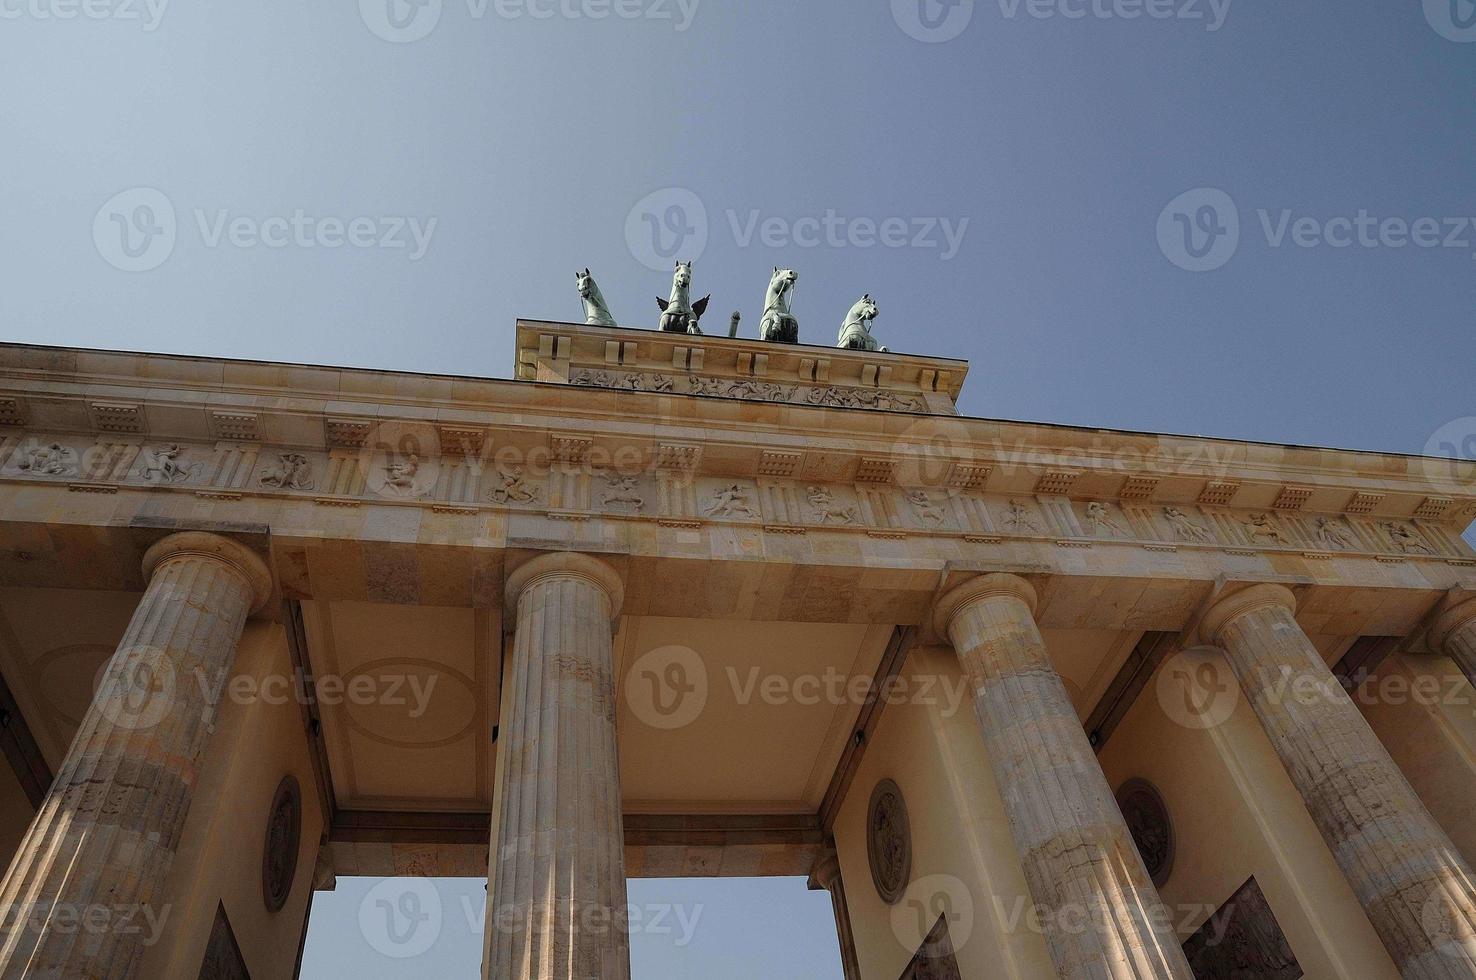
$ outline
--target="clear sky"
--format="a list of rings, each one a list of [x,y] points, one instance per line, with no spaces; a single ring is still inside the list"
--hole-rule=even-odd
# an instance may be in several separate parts
[[[707,329],[722,333],[734,308],[754,334],[771,266],[796,268],[802,340],[831,344],[846,309],[868,290],[882,307],[875,332],[891,348],[969,358],[973,371],[961,406],[967,414],[1396,451],[1476,452],[1476,403],[1471,386],[1476,309],[1476,25],[1472,0],[364,0],[209,3],[164,0],[0,0],[0,335],[8,340],[508,376],[515,317],[580,319],[572,272],[590,266],[621,323],[653,327],[674,258],[695,259],[695,295],[714,294]],[[632,883],[652,900],[707,902],[701,961],[636,937],[637,978],[826,977],[824,968],[775,966],[834,954],[824,897],[790,883]],[[392,976],[389,960],[365,961],[357,928],[342,927],[338,946],[312,942],[319,975]],[[447,932],[447,975],[475,963],[479,942]],[[347,882],[313,921],[328,936],[335,907],[353,923],[355,885]],[[730,904],[746,888],[768,903],[760,921]]]

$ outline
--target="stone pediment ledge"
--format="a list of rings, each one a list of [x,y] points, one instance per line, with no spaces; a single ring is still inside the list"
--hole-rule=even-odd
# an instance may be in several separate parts
[[[1475,557],[1459,536],[1476,515],[1476,462],[965,418],[950,413],[963,362],[525,321],[519,327],[519,353],[570,343],[567,368],[615,343],[621,369],[655,374],[654,359],[705,344],[702,372],[727,379],[741,358],[769,351],[769,377],[817,370],[821,355],[830,356],[829,379],[854,380],[891,361],[890,383],[914,395],[923,372],[938,372],[929,399],[946,401],[949,412],[919,413],[638,390],[143,354],[0,345],[0,479],[102,494],[144,490],[230,500],[248,496],[347,506],[370,504],[425,507],[455,512],[503,511],[582,521],[593,516],[674,526],[749,525],[778,534],[820,533],[942,537],[974,542],[1026,539],[1070,549],[1129,544],[1161,552],[1200,550],[1470,564]]]

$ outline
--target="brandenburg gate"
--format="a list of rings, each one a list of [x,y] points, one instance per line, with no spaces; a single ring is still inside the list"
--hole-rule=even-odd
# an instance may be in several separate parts
[[[788,343],[782,316],[757,340],[692,333],[700,313],[675,303],[658,331],[562,322],[519,321],[512,380],[12,345],[0,347],[0,838],[7,857],[0,977],[294,977],[313,893],[343,876],[483,876],[488,884],[483,977],[621,980],[630,974],[625,885],[628,877],[802,876],[831,895],[847,978],[1476,978],[1476,565],[1462,534],[1476,516],[1476,462],[966,418],[955,406],[970,366],[948,358]]]

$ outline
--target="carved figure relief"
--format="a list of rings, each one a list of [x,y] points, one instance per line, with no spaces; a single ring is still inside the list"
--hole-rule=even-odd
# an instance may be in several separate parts
[[[807,489],[807,497],[812,507],[817,522],[821,524],[832,523],[847,525],[856,524],[858,520],[855,506],[844,506],[837,503],[832,492],[824,486],[810,485]]]
[[[608,473],[604,475],[606,487],[601,496],[602,504],[607,505],[622,505],[632,507],[636,510],[641,510],[644,503],[643,498],[637,494],[637,476],[625,476],[615,473]]]
[[[1182,539],[1188,541],[1208,543],[1214,539],[1208,529],[1195,523],[1181,510],[1172,506],[1164,508],[1164,514],[1176,535]]]
[[[1406,524],[1389,521],[1385,521],[1380,525],[1387,533],[1395,548],[1402,553],[1411,554],[1434,554],[1433,550],[1424,542],[1413,528]]]
[[[809,404],[845,408],[861,408],[923,412],[927,407],[920,397],[899,394],[879,389],[825,387],[808,389],[805,399]]]
[[[914,512],[922,522],[935,526],[941,524],[944,519],[944,510],[942,504],[931,497],[925,490],[919,489],[907,490],[904,495],[913,508]]]
[[[880,897],[888,904],[894,904],[900,899],[910,879],[912,848],[908,812],[900,789],[892,779],[882,779],[873,790],[868,809],[867,838],[868,858],[874,884]]]
[[[1171,875],[1175,849],[1175,838],[1167,807],[1157,789],[1145,779],[1133,778],[1123,783],[1116,793],[1116,799],[1129,831],[1151,879],[1156,886],[1162,887]]]
[[[816,406],[926,413],[927,407],[923,397],[872,388],[824,387],[804,387],[800,402]],[[793,402],[801,386],[749,379],[737,380],[693,375],[688,377],[686,391],[692,394],[775,402]],[[626,372],[622,373],[577,367],[571,372],[570,383],[576,385],[640,391],[677,392],[677,379],[661,373]]]
[[[628,372],[621,374],[614,374],[604,371],[581,370],[575,372],[570,382],[576,385],[658,392],[673,392],[673,380],[668,376],[658,373],[647,374],[639,372]]]
[[[1263,541],[1276,546],[1285,546],[1291,544],[1286,537],[1277,526],[1269,514],[1261,513],[1250,517],[1242,523],[1252,544],[1259,543]]]
[[[18,464],[19,469],[36,475],[57,476],[74,476],[78,473],[77,455],[73,450],[58,443],[30,447],[25,456]]]
[[[1020,533],[1032,532],[1039,533],[1040,527],[1032,518],[1028,509],[1017,500],[1011,499],[1008,504],[1003,525],[1006,530],[1013,530]]]
[[[268,911],[275,913],[282,909],[290,893],[296,871],[301,829],[301,794],[298,782],[294,776],[288,774],[280,782],[269,810],[263,854],[263,898]]]
[[[1340,550],[1349,550],[1354,548],[1355,544],[1346,526],[1339,520],[1323,516],[1319,516],[1316,520],[1316,536],[1319,543],[1324,547]]]
[[[191,477],[196,467],[182,462],[184,451],[178,444],[171,443],[143,450],[144,461],[138,474],[150,483],[163,484],[171,484],[185,482]]]
[[[499,504],[532,502],[539,496],[539,488],[527,483],[523,476],[521,468],[510,464],[496,464],[493,479],[493,485],[488,492],[489,499]]]
[[[385,464],[385,473],[384,486],[387,491],[404,496],[412,495],[415,491],[416,480],[420,467],[419,457],[412,453],[403,458],[392,459]]]
[[[1113,519],[1107,506],[1101,502],[1093,501],[1086,504],[1087,530],[1094,535],[1100,531],[1106,531],[1119,536],[1127,537],[1128,533],[1120,524]]]
[[[259,485],[272,488],[304,491],[314,489],[314,481],[311,475],[311,463],[307,456],[300,453],[277,453],[277,460],[269,465],[259,478]]]
[[[714,490],[712,499],[703,509],[703,515],[709,517],[734,517],[757,518],[758,514],[753,509],[750,502],[750,489],[735,484]]]

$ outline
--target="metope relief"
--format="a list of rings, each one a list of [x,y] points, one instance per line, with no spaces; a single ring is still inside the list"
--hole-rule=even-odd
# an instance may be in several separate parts
[[[943,525],[945,520],[945,508],[946,496],[939,494],[932,494],[922,489],[905,490],[904,495],[916,519],[925,527],[935,528]]]
[[[1086,504],[1083,527],[1088,535],[1127,538],[1131,535],[1124,526],[1114,518],[1107,504],[1099,501],[1091,501]]]
[[[1424,540],[1416,529],[1403,522],[1383,521],[1379,526],[1385,533],[1396,552],[1404,554],[1416,554],[1433,555],[1434,551]]]
[[[1211,531],[1206,527],[1195,522],[1188,514],[1176,507],[1168,506],[1163,509],[1163,515],[1175,537],[1180,540],[1193,543],[1210,543],[1214,540]]]
[[[753,508],[752,489],[737,483],[719,487],[708,495],[701,512],[703,517],[758,519],[759,515]]]
[[[1006,504],[999,526],[1006,533],[1021,535],[1032,535],[1042,533],[1041,525],[1036,514],[1028,507],[1017,499],[1010,499]]]
[[[603,506],[625,510],[642,511],[645,501],[638,491],[638,477],[633,475],[624,475],[612,472],[603,475],[604,488],[600,495],[600,501]]]
[[[74,450],[59,443],[32,445],[19,452],[18,470],[32,475],[49,476],[76,476],[78,472],[78,455]]]
[[[175,484],[187,482],[194,474],[198,468],[198,464],[187,461],[185,449],[177,444],[172,443],[143,449],[141,454],[142,460],[138,475],[147,482],[157,484]]]
[[[522,467],[511,464],[497,463],[490,477],[491,485],[487,493],[487,498],[497,504],[522,503],[530,503],[538,499],[541,493],[541,488],[527,481]]]
[[[822,525],[832,523],[839,525],[854,525],[858,523],[856,506],[843,504],[837,501],[833,493],[826,487],[812,484],[806,488],[806,496],[811,508],[812,517],[814,522]]]
[[[434,488],[439,471],[439,464],[432,460],[425,460],[415,453],[377,453],[370,464],[367,483],[371,491],[382,496],[403,499],[415,499],[425,496]]]
[[[1329,550],[1352,550],[1356,548],[1356,543],[1353,538],[1352,533],[1344,522],[1336,518],[1321,516],[1316,518],[1316,529],[1315,534],[1318,545]]]
[[[313,490],[315,486],[310,459],[305,454],[293,452],[276,453],[276,458],[268,463],[258,479],[258,485],[264,488],[303,491]]]

